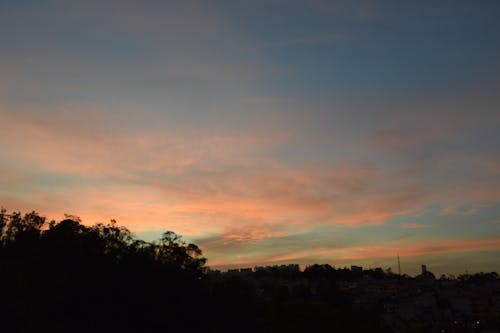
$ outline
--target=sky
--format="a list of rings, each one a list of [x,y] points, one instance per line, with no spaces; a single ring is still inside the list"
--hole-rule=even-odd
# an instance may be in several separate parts
[[[0,205],[10,211],[37,211],[50,218],[62,219],[65,213],[79,215],[86,224],[116,220],[144,240],[153,240],[169,229],[200,246],[212,268],[250,267],[259,265],[327,263],[336,267],[356,265],[397,269],[398,253],[403,274],[418,275],[422,263],[436,274],[461,274],[465,272],[500,271],[500,43],[500,1],[279,1],[187,1],[0,0]]]

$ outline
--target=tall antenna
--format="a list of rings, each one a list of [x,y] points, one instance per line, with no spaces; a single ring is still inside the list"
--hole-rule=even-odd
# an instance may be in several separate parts
[[[398,265],[398,274],[401,275],[401,271],[400,260],[399,254],[397,255]]]

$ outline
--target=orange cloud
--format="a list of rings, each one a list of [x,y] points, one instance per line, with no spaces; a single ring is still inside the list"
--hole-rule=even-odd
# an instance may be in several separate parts
[[[410,257],[428,254],[444,253],[465,252],[485,251],[492,250],[500,250],[500,237],[488,237],[490,238],[467,239],[454,239],[442,240],[424,241],[416,243],[379,244],[353,247],[339,250],[333,250],[343,259],[358,259],[375,258],[394,257],[396,253],[401,256]]]
[[[309,264],[317,262],[324,262],[331,263],[349,261],[388,258],[394,258],[397,254],[401,257],[414,257],[418,256],[445,253],[473,252],[480,251],[493,251],[500,250],[500,237],[487,237],[489,238],[463,239],[452,239],[425,241],[407,243],[391,241],[385,243],[369,244],[361,246],[352,246],[332,248],[324,247],[263,256],[254,256],[250,253],[248,256],[218,259],[208,262],[211,266],[216,267],[269,264],[287,262],[294,262],[302,264]]]
[[[407,223],[409,224],[405,224],[401,225],[405,228],[412,229],[417,229],[426,228],[427,226],[422,224],[416,223]]]
[[[0,121],[5,125],[0,135],[5,159],[0,165],[3,189],[0,193],[0,202],[8,203],[17,202],[11,209],[40,209],[42,213],[60,216],[64,213],[78,214],[89,223],[115,218],[135,231],[172,229],[180,233],[193,236],[210,233],[226,233],[236,240],[246,242],[267,237],[251,225],[273,226],[275,232],[286,233],[289,228],[309,228],[320,225],[344,225],[349,226],[382,225],[396,216],[418,213],[431,204],[442,203],[454,206],[466,203],[500,200],[500,192],[494,182],[469,187],[466,191],[457,192],[454,188],[433,188],[411,175],[387,172],[374,165],[306,164],[287,165],[275,157],[275,152],[288,145],[293,138],[290,133],[255,129],[237,133],[218,131],[216,136],[209,131],[172,129],[130,130],[112,127],[113,117],[107,119],[98,116],[98,110],[91,110],[79,116],[80,107],[58,109],[55,117],[50,119],[38,117],[31,111],[0,108]],[[48,185],[40,182],[45,176],[54,179]],[[489,160],[484,163],[489,166],[495,163]]]

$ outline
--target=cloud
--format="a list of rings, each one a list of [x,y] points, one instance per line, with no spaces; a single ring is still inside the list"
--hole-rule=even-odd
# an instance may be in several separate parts
[[[391,253],[401,248],[402,253],[458,253],[457,243],[411,242],[418,235],[451,237],[440,222],[450,219],[464,221],[454,236],[478,229],[475,220],[490,220],[494,205],[500,202],[500,163],[497,142],[499,124],[497,75],[484,75],[498,72],[494,50],[479,46],[462,54],[463,46],[450,39],[438,53],[427,51],[434,42],[414,29],[415,10],[375,6],[372,1],[330,1],[254,3],[247,7],[202,2],[114,1],[56,1],[1,6],[0,30],[7,46],[0,56],[0,124],[0,205],[25,211],[35,209],[55,219],[72,212],[88,223],[114,218],[136,232],[173,230],[195,240],[213,256],[214,262],[234,263],[331,260],[362,260]],[[390,25],[400,25],[402,16],[410,20],[402,27],[414,33],[416,44],[406,50],[400,48],[408,42],[396,31],[365,29],[382,19]],[[336,229],[341,234],[318,235],[321,227]],[[402,227],[414,230],[409,237],[397,239]],[[417,57],[422,59],[418,72],[408,66]],[[423,89],[431,71],[436,79]],[[442,61],[452,59],[451,66],[440,66]],[[465,241],[473,250],[481,245]],[[297,49],[291,57],[286,47]],[[445,25],[459,26],[455,19]],[[389,47],[378,48],[380,41]]]
[[[394,258],[398,255],[405,260],[409,258],[427,255],[474,252],[481,251],[496,251],[500,250],[500,237],[484,237],[486,238],[429,240],[409,241],[411,242],[398,240],[361,245],[349,246],[323,247],[314,247],[292,251],[287,251],[280,253],[272,253],[262,256],[256,256],[254,252],[244,256],[232,258],[224,258],[214,260],[208,263],[213,267],[222,267],[248,265],[258,265],[288,262],[293,262],[303,264],[303,265],[321,262],[334,264],[337,262],[353,262],[361,260],[372,260],[388,258]]]
[[[169,228],[191,236],[209,233],[226,233],[232,237],[232,242],[252,242],[265,235],[258,230],[271,226],[285,234],[288,228],[311,228],[322,225],[341,225],[350,226],[383,225],[394,217],[418,213],[430,205],[440,203],[451,206],[500,198],[497,187],[482,184],[460,194],[447,187],[435,188],[433,184],[422,183],[419,178],[387,171],[376,164],[356,165],[315,164],[305,163],[286,164],[275,155],[292,144],[296,138],[286,131],[251,128],[244,131],[219,130],[215,133],[210,130],[155,126],[146,131],[142,129],[112,126],[117,120],[115,115],[94,109],[87,110],[74,106],[57,108],[49,119],[31,112],[4,107],[0,112],[0,119],[5,126],[1,134],[5,159],[0,165],[3,171],[4,198],[22,198],[32,203],[43,202],[44,197],[54,195],[64,199],[65,208],[90,222],[102,216],[116,218],[136,230],[159,229]],[[56,211],[57,200],[52,204],[43,206],[50,212]],[[474,214],[479,206],[472,206],[467,213]],[[26,184],[22,191],[20,183]]]
[[[428,226],[423,224],[415,223],[407,223],[409,224],[405,224],[401,225],[405,228],[410,229],[416,229],[427,228]]]
[[[357,259],[393,257],[396,252],[401,256],[410,257],[428,254],[443,253],[468,252],[500,250],[500,237],[486,237],[488,238],[466,239],[449,239],[426,241],[421,241],[412,243],[392,244],[379,244],[343,249],[337,252],[344,259]]]

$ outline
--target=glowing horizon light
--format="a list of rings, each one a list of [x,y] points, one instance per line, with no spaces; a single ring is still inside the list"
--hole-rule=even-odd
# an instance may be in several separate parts
[[[324,263],[395,267],[394,258],[399,252],[415,272],[418,262],[432,262],[438,273],[461,273],[466,266],[475,271],[500,269],[496,256],[500,251],[500,156],[497,143],[500,126],[500,43],[500,4],[459,1],[453,4],[374,4],[351,2],[328,3],[320,1],[289,3],[254,1],[250,7],[231,2],[105,3],[98,5],[82,1],[41,3],[30,0],[22,3],[0,3],[0,38],[3,47],[0,56],[0,205],[11,211],[35,211],[57,220],[65,213],[79,215],[86,224],[116,220],[139,236],[152,237],[170,229],[201,246],[210,263],[221,267],[297,261],[301,264]]]

